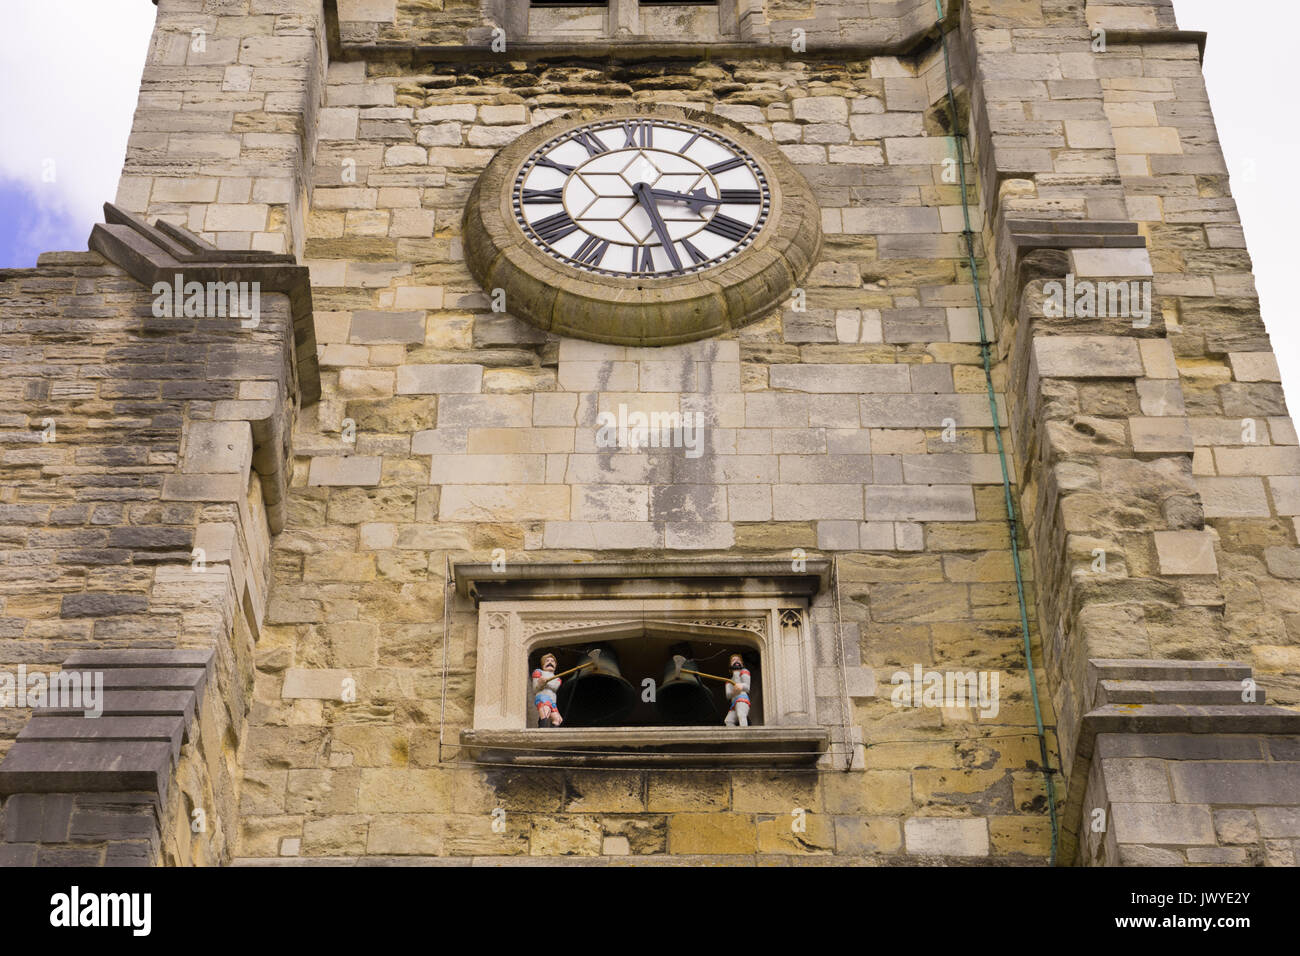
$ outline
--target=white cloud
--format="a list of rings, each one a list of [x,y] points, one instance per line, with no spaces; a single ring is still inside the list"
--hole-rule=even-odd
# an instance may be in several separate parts
[[[20,0],[4,4],[4,23],[0,35],[0,114],[4,119],[4,135],[0,139],[0,176],[30,187],[31,197],[51,214],[63,214],[83,223],[86,237],[93,223],[102,220],[102,204],[115,196],[156,10],[149,0]],[[52,163],[53,183],[42,180]]]

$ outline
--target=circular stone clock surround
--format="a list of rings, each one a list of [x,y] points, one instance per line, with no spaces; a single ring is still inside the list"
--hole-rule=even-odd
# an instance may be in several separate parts
[[[778,148],[730,120],[698,111],[664,106],[622,107],[583,109],[531,130],[503,149],[490,162],[471,192],[464,220],[465,255],[472,274],[486,290],[504,289],[506,310],[543,330],[561,335],[614,344],[640,346],[679,344],[717,335],[749,323],[777,309],[815,263],[821,247],[820,213],[809,185]],[[600,274],[561,262],[534,243],[517,221],[512,199],[519,173],[537,148],[581,126],[614,119],[659,119],[683,121],[711,129],[740,145],[758,165],[770,186],[771,204],[764,223],[747,247],[720,264],[695,272],[674,276]]]

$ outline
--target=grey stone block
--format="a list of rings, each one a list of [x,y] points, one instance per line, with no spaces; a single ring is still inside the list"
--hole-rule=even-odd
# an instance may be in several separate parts
[[[1300,838],[1300,809],[1292,807],[1259,807],[1254,812],[1258,825],[1260,835],[1265,838]]]
[[[348,341],[354,344],[423,344],[425,340],[425,312],[396,312],[360,311],[353,314]]]
[[[1038,375],[1045,378],[1140,378],[1143,374],[1143,367],[1136,339],[1122,336],[1089,336],[1047,336],[1036,338],[1033,344],[1033,359]]]
[[[109,867],[150,867],[158,865],[158,854],[153,844],[148,841],[111,842],[105,849],[103,865]]]
[[[129,526],[111,529],[109,535],[109,547],[116,548],[147,549],[189,550],[193,537],[192,529],[181,527],[153,526]]]
[[[450,365],[410,365],[399,367],[397,371],[397,394],[479,393],[482,389],[483,366],[474,364],[454,364]]]
[[[965,819],[951,818],[911,817],[904,822],[905,850],[912,855],[971,856],[988,856],[990,847],[987,821],[982,818]]]
[[[1176,851],[1163,848],[1140,845],[1120,845],[1118,849],[1119,865],[1129,867],[1181,866],[1185,865],[1186,861],[1182,854]]]
[[[1293,806],[1300,805],[1300,763],[1265,763],[1198,761],[1177,763],[1170,767],[1175,797],[1181,803],[1206,803],[1236,805],[1270,805]]]
[[[1231,809],[1220,809],[1213,812],[1214,825],[1219,843],[1229,845],[1254,845],[1260,840],[1260,832],[1255,813],[1249,810]],[[1294,811],[1298,822],[1300,824],[1300,811]]]
[[[17,867],[31,867],[37,865],[37,844],[21,844],[1,843],[0,848],[0,868]]]
[[[1186,852],[1189,863],[1196,863],[1226,866],[1236,866],[1245,865],[1248,861],[1248,852],[1245,848],[1237,847],[1189,847]]]
[[[184,649],[123,648],[119,649],[94,649],[75,652],[65,660],[63,666],[70,669],[129,667],[129,668],[206,666],[212,662],[215,652],[211,649]]]
[[[1127,803],[1170,803],[1173,799],[1168,777],[1166,761],[1157,759],[1129,758],[1112,758],[1101,761],[1106,795],[1112,802]]]
[[[1268,752],[1274,761],[1300,761],[1300,736],[1272,736],[1267,739]]]
[[[31,793],[17,793],[6,802],[4,816],[3,841],[9,843],[64,842],[67,838],[70,818],[73,805],[73,796],[69,793],[51,794]]]
[[[92,593],[86,593],[65,595],[62,600],[60,613],[63,618],[97,617],[142,613],[148,610],[148,600],[144,595]]]
[[[976,513],[973,491],[970,485],[867,485],[866,490],[866,521],[890,520],[899,521],[974,521]]]
[[[982,394],[929,395],[925,394],[895,395],[863,395],[860,399],[861,423],[864,428],[943,428],[949,418],[959,428],[988,427],[992,424],[988,398]],[[1001,414],[1005,417],[1005,401],[1001,405]]]
[[[62,793],[103,790],[146,790],[162,794],[166,789],[171,763],[171,747],[166,743],[127,741],[93,742],[20,742],[14,744],[0,767],[0,793]]]
[[[377,486],[381,476],[383,459],[379,457],[353,456],[348,457],[336,456],[311,458],[308,484],[315,486]]]
[[[1111,810],[1112,824],[1117,841],[1122,844],[1189,845],[1216,845],[1216,839],[1209,806],[1166,803],[1123,803],[1113,802]]]

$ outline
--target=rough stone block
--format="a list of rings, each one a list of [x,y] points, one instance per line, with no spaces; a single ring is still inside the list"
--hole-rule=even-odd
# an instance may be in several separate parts
[[[456,365],[405,365],[397,368],[397,394],[477,393],[482,392],[483,366],[475,364]]]
[[[425,315],[424,311],[396,312],[361,311],[353,314],[348,341],[355,344],[367,345],[384,344],[423,344],[425,340]]]
[[[1281,377],[1276,355],[1271,352],[1234,352],[1227,355],[1235,381],[1246,382],[1281,382]]]
[[[1104,378],[1137,378],[1143,375],[1143,366],[1136,340],[1126,337],[1089,335],[1085,336],[1043,336],[1035,339],[1033,345],[1033,360],[1039,376],[1045,378],[1070,378],[1081,379]]]
[[[247,474],[251,466],[253,443],[250,423],[242,421],[227,421],[217,422],[193,421],[185,432],[186,448],[182,466],[182,472],[207,474],[222,473]]]
[[[1267,763],[1196,761],[1171,764],[1170,771],[1175,797],[1181,803],[1206,803],[1234,805],[1261,805],[1300,806],[1300,762],[1285,762]]]
[[[1216,535],[1210,530],[1201,531],[1188,530],[1184,531],[1154,531],[1154,536],[1161,575],[1217,575],[1218,570],[1214,547]]]
[[[286,670],[281,693],[282,699],[299,699],[342,700],[346,686],[345,681],[356,680],[356,675],[351,671],[344,669],[318,669],[290,668]]]
[[[1262,478],[1252,477],[1229,477],[1197,476],[1195,480],[1203,502],[1205,516],[1209,518],[1258,517],[1270,517],[1271,513]]]
[[[323,456],[312,458],[308,481],[308,485],[337,486],[373,486],[379,484],[383,459],[378,457],[348,456]]]
[[[989,856],[990,847],[987,820],[980,818],[973,819],[913,817],[906,820],[903,827],[906,852],[912,855],[925,855],[979,857]]]
[[[1113,802],[1111,820],[1117,841],[1126,844],[1184,845],[1215,845],[1216,838],[1209,806],[1166,803],[1127,803]],[[1174,763],[1170,772],[1175,773],[1179,765]]]

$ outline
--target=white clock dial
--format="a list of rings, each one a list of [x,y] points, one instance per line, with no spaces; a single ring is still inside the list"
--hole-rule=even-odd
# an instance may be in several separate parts
[[[772,197],[767,179],[757,162],[739,146],[716,131],[686,122],[659,118],[608,120],[578,127],[540,146],[524,162],[514,184],[513,207],[517,221],[531,240],[551,256],[575,268],[599,274],[640,277],[671,277],[702,271],[729,260],[752,243],[769,218]]]

